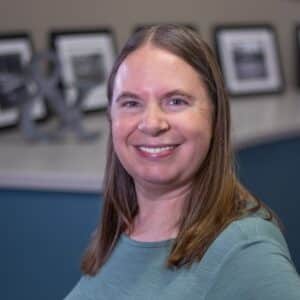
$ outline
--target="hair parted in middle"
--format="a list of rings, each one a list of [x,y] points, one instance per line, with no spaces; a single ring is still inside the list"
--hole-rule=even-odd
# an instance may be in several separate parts
[[[257,211],[263,204],[245,189],[236,178],[230,136],[230,116],[229,103],[222,77],[215,55],[209,47],[194,30],[178,25],[167,24],[153,26],[139,30],[130,37],[117,58],[110,75],[108,83],[108,117],[110,122],[110,108],[113,97],[115,77],[120,66],[129,55],[138,49],[148,44],[170,52],[182,59],[191,66],[198,73],[206,88],[213,105],[213,120],[212,137],[208,153],[193,181],[191,191],[186,200],[179,224],[179,233],[172,246],[166,265],[170,267],[181,267],[200,260],[216,237],[229,223],[247,213]],[[110,128],[107,152],[107,161],[103,186],[104,205],[102,211],[101,220],[82,261],[82,271],[87,274],[95,275],[109,257],[120,236],[125,230],[131,232],[134,219],[138,212],[138,203],[133,180],[121,164],[114,150],[112,139],[112,133]],[[267,214],[272,217],[271,213]]]

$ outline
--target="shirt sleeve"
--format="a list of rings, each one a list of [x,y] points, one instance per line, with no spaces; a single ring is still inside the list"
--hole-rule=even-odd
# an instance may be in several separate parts
[[[245,241],[234,247],[226,256],[215,275],[215,277],[205,299],[208,300],[226,299],[261,300],[300,300],[300,278],[291,260],[287,249],[281,244],[273,240],[267,240],[262,238],[251,241]]]

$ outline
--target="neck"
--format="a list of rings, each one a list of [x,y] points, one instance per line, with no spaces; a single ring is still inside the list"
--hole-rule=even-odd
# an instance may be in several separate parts
[[[145,187],[136,183],[136,189],[139,211],[134,221],[134,225],[133,230],[130,234],[131,238],[142,241],[157,241],[171,239],[177,237],[179,226],[179,221],[185,200],[190,190],[190,184],[179,187],[175,189],[168,189],[148,188]]]

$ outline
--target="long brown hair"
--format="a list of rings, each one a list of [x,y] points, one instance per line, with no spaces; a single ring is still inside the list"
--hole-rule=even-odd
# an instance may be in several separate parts
[[[174,242],[166,263],[168,267],[179,267],[190,264],[201,259],[209,246],[220,232],[231,222],[250,212],[256,211],[262,206],[261,202],[253,197],[237,180],[234,169],[232,148],[230,142],[230,115],[228,98],[225,90],[222,76],[213,53],[209,47],[199,36],[196,32],[185,27],[176,25],[158,25],[142,29],[132,35],[127,42],[117,58],[108,81],[108,90],[109,110],[112,100],[115,78],[120,66],[127,56],[147,43],[170,52],[181,58],[196,70],[205,84],[214,108],[212,139],[208,153],[193,181],[191,191],[185,202],[184,210],[181,216],[178,235]],[[94,276],[108,259],[120,236],[126,230],[131,230],[134,219],[138,211],[138,204],[133,180],[121,164],[114,150],[110,131],[107,153],[107,161],[103,189],[104,203],[100,222],[84,255],[81,267],[83,272]]]

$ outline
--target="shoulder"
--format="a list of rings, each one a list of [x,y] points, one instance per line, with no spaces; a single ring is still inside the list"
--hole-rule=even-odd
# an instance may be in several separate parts
[[[235,242],[246,243],[246,244],[254,242],[263,242],[263,241],[272,243],[282,247],[283,250],[288,252],[288,248],[284,237],[281,231],[277,225],[272,221],[266,220],[259,216],[251,216],[232,222],[224,231],[221,235],[221,239],[223,234],[227,238],[231,236],[235,241]]]
[[[211,245],[203,258],[204,262],[213,263],[216,269],[227,260],[232,257],[233,257],[243,249],[250,248],[254,250],[260,249],[264,251],[269,247],[274,247],[278,248],[290,259],[289,251],[284,237],[277,225],[258,216],[249,216],[244,218],[234,221],[227,226],[219,235]]]
[[[97,288],[97,284],[94,277],[91,277],[87,275],[83,275],[75,286],[70,292],[64,299],[65,300],[92,300],[92,296],[90,295],[94,295]]]
[[[299,299],[300,295],[300,279],[293,265],[286,242],[279,228],[273,223],[256,216],[253,216],[232,222],[217,238],[208,251],[208,256],[213,255],[209,258],[211,259],[215,256],[216,263],[207,296],[207,299],[220,299],[217,297],[235,299]]]

